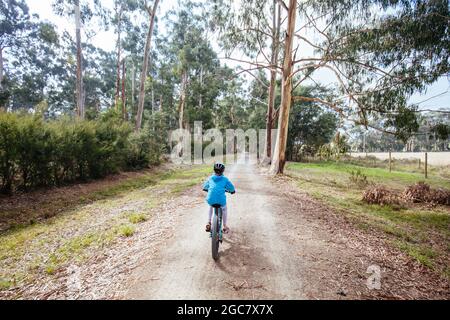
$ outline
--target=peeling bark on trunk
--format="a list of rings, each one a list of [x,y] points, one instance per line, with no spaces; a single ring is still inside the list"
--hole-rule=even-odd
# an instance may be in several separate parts
[[[276,79],[277,75],[276,70],[272,69],[271,72],[268,101],[268,106],[266,118],[266,132],[265,149],[265,153],[263,158],[261,162],[264,164],[270,164],[272,155],[272,135],[271,133],[274,126],[274,109],[275,101],[276,83]],[[271,62],[272,66],[277,64],[279,49],[278,40],[279,42],[279,33],[281,21],[281,8],[279,3],[277,7],[277,0],[273,0],[273,5],[272,32],[272,51]]]
[[[153,7],[153,9],[147,8],[150,18],[150,22],[149,29],[147,34],[143,65],[141,73],[139,94],[138,107],[135,126],[135,131],[141,130],[143,113],[145,98],[145,85],[149,64],[149,62],[151,43],[154,26],[154,22],[157,8],[159,0],[155,0]]]
[[[128,115],[126,107],[126,86],[125,88],[126,82],[126,71],[125,58],[122,62],[122,93],[121,91],[122,97],[122,112],[123,118],[125,121],[128,120]]]
[[[286,158],[286,147],[288,131],[289,115],[291,105],[292,87],[292,55],[293,39],[295,30],[296,16],[296,0],[289,0],[288,23],[285,39],[285,53],[283,66],[282,87],[282,97],[279,114],[278,123],[278,130],[275,148],[270,170],[271,174],[276,174],[283,173]]]
[[[182,75],[182,81],[181,86],[180,99],[178,108],[179,114],[179,128],[182,129],[184,128],[183,123],[184,117],[185,101],[186,97],[187,79],[187,73],[185,70]]]
[[[77,56],[77,68],[76,93],[77,115],[80,119],[84,119],[85,114],[84,105],[83,82],[82,63],[82,59],[81,36],[81,18],[80,11],[79,0],[75,0],[74,8],[75,14],[76,34]]]

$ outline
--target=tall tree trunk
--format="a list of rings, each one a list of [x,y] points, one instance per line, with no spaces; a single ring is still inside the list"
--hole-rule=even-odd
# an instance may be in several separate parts
[[[120,91],[120,58],[121,52],[120,35],[121,37],[120,30],[120,16],[119,18],[119,24],[117,28],[117,66],[116,85],[116,94],[115,101],[116,107],[116,109],[119,101]]]
[[[3,56],[3,48],[0,48],[0,89],[3,89],[3,83],[4,73]]]
[[[121,95],[122,93],[122,112],[123,118],[125,121],[128,120],[128,115],[126,107],[126,68],[125,59],[123,59],[122,64],[122,90]]]
[[[4,89],[3,88],[4,71],[3,52],[3,48],[0,47],[0,90]],[[7,109],[6,105],[0,104],[0,112],[2,111],[6,111]]]
[[[133,114],[135,99],[135,82],[136,72],[134,62],[132,63],[131,80],[131,111]]]
[[[200,88],[199,103],[199,107],[201,110],[203,106],[202,95],[201,91],[203,86],[203,66],[201,66],[200,69]]]
[[[155,0],[153,7],[153,9],[147,8],[150,18],[150,23],[146,41],[143,64],[141,73],[139,94],[138,107],[136,119],[135,130],[137,131],[141,128],[145,98],[145,81],[146,81],[149,64],[149,58],[150,54],[151,42],[154,26],[154,22],[157,8],[159,0]]]
[[[123,11],[124,9],[122,4],[118,5],[116,1],[116,5],[114,9],[116,13],[117,19],[117,66],[116,87],[116,93],[115,100],[116,108],[118,107],[118,103],[120,98],[120,76],[122,48],[122,19]],[[119,8],[116,6],[120,6]]]
[[[269,90],[268,101],[268,106],[266,118],[266,132],[265,149],[265,153],[261,163],[269,164],[271,162],[272,152],[272,130],[274,122],[274,107],[275,103],[276,81],[277,74],[275,69],[271,68],[271,73]],[[281,21],[281,8],[279,4],[277,6],[277,0],[273,0],[273,6],[272,29],[272,50],[271,63],[274,67],[277,63],[279,50],[279,33]]]
[[[155,110],[155,104],[154,89],[154,85],[152,80],[151,87],[151,100],[152,110],[152,114]]]
[[[180,98],[178,109],[179,113],[179,128],[182,129],[183,129],[184,112],[185,106],[186,91],[187,85],[187,71],[183,71],[182,78]]]
[[[77,66],[76,95],[77,111],[77,115],[80,119],[84,119],[85,114],[84,105],[83,82],[82,63],[82,59],[81,36],[81,20],[80,11],[79,0],[75,0],[74,7],[75,14],[76,34],[77,56]]]
[[[293,64],[292,57],[293,39],[295,30],[296,18],[296,8],[297,0],[289,0],[288,17],[288,22],[285,39],[285,53],[283,66],[282,87],[282,97],[278,121],[278,129],[274,153],[271,165],[270,172],[273,174],[283,173],[286,158],[286,147],[288,131],[289,117],[292,93],[292,76],[291,78]]]

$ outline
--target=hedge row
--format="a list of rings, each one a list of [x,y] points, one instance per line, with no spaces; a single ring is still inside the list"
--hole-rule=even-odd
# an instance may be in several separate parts
[[[77,121],[68,118],[46,121],[38,116],[1,112],[0,117],[0,192],[5,193],[10,193],[17,189],[26,189],[43,186],[52,186],[74,181],[99,178],[109,174],[128,169],[145,167],[158,162],[162,153],[162,146],[158,144],[149,130],[142,130],[138,133],[134,133],[130,125],[110,115],[95,121]]]

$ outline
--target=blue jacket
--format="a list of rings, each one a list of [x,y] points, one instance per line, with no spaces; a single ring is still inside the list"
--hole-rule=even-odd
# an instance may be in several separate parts
[[[215,175],[211,175],[206,181],[203,185],[203,190],[208,191],[208,194],[206,200],[209,205],[219,204],[222,206],[226,206],[226,197],[225,192],[227,191],[231,193],[235,193],[235,188],[228,178],[222,175],[221,176]]]

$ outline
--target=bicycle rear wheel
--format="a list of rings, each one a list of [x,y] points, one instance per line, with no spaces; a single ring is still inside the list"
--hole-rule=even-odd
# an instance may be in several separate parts
[[[211,229],[212,235],[211,239],[212,243],[212,258],[217,261],[219,254],[218,255],[219,250],[219,235],[220,229],[219,231],[220,225],[219,216],[218,212],[219,208],[214,208],[213,222],[211,227],[213,228]]]

